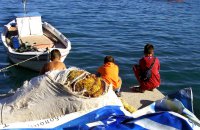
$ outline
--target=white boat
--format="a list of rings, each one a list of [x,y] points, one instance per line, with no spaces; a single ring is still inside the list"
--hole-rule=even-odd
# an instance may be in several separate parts
[[[18,64],[18,65],[32,70],[39,71],[44,64],[50,61],[49,56],[49,52],[54,49],[58,49],[61,53],[62,56],[61,61],[63,62],[69,53],[71,49],[71,44],[69,40],[60,32],[47,22],[42,22],[41,16],[39,13],[35,12],[30,12],[32,13],[21,13],[15,14],[16,18],[5,25],[2,33],[1,34],[2,41],[7,53],[9,58],[13,63]]]

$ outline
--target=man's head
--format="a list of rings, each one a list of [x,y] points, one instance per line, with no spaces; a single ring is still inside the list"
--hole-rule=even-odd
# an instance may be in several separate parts
[[[52,50],[50,55],[51,61],[56,60],[54,59],[59,59],[60,61],[61,55],[61,54],[59,50],[57,49],[53,49],[55,50]]]
[[[153,55],[154,51],[154,46],[153,45],[148,43],[148,44],[145,45],[144,50],[144,54],[147,55]]]
[[[114,62],[114,58],[111,56],[106,56],[104,59],[104,63],[111,62],[115,63]]]

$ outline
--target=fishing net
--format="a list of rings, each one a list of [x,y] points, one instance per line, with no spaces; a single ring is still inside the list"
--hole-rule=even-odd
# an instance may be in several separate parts
[[[72,70],[69,74],[69,75],[65,84],[70,89],[78,95],[88,97],[97,97],[101,95],[105,92],[106,87],[106,83],[99,77],[96,77],[96,76],[89,73],[85,72],[82,70]]]
[[[49,72],[44,75],[38,76],[33,78],[29,81],[24,82],[24,85],[16,91],[14,95],[0,100],[1,116],[1,123],[5,124],[6,123],[21,122],[37,120],[56,117],[57,116],[79,111],[87,111],[90,109],[102,107],[108,105],[113,105],[122,106],[122,104],[113,91],[111,86],[109,86],[100,78],[96,77],[88,72],[84,70],[78,68],[72,67],[63,71],[55,71]]]

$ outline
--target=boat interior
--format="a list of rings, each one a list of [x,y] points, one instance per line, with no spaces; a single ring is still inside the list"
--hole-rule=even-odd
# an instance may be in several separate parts
[[[49,32],[44,28],[43,27],[44,34],[42,35],[34,35],[19,37],[19,43],[21,44],[26,43],[38,49],[55,48],[66,48],[58,38]],[[12,46],[12,37],[18,36],[18,31],[16,27],[10,27],[8,30],[8,31],[6,35],[6,41],[9,46]]]
[[[43,50],[49,48],[66,48],[62,41],[53,34],[52,31],[55,31],[56,29],[52,27],[53,28],[48,28],[48,26],[43,26],[42,21],[41,23],[41,18],[40,16],[34,17],[29,17],[27,21],[27,17],[24,17],[16,18],[15,22],[9,24],[11,25],[5,27],[7,27],[7,32],[5,36],[7,45],[12,47],[12,48],[17,50],[18,48],[26,46],[30,46],[36,50]]]

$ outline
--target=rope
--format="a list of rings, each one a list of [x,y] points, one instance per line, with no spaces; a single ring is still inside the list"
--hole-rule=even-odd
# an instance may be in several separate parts
[[[3,72],[3,70],[6,70],[10,68],[18,65],[28,61],[32,59],[37,58],[39,61],[38,57],[43,54],[45,53],[42,53],[42,54],[34,56],[25,60],[12,65],[8,66],[4,68],[0,69],[0,72]]]

